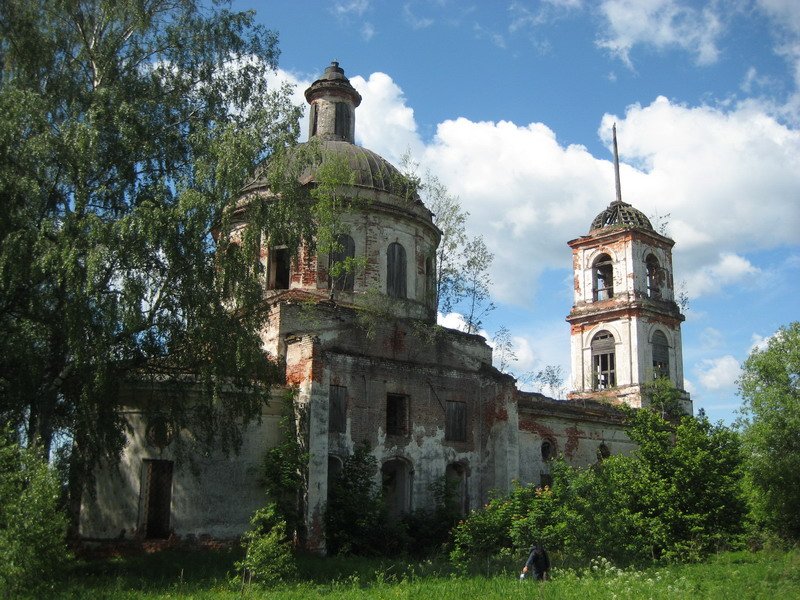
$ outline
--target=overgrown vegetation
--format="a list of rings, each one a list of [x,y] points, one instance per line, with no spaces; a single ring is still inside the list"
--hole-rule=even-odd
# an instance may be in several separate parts
[[[482,509],[474,512],[455,528],[451,559],[460,569],[483,568],[488,562],[521,557],[533,541],[538,541],[566,561],[581,564],[596,556],[602,556],[620,565],[696,561],[722,548],[738,547],[742,544],[747,510],[742,485],[742,455],[737,435],[725,427],[712,425],[704,418],[684,417],[676,426],[648,409],[630,412],[628,434],[640,447],[632,456],[611,456],[588,468],[573,468],[562,462],[553,463],[553,487],[541,489],[533,485],[516,485],[509,495],[494,498]]]
[[[794,552],[722,553],[701,564],[671,565],[641,570],[619,569],[603,559],[594,559],[583,567],[571,569],[556,563],[551,581],[541,584],[518,581],[519,564],[509,565],[509,570],[492,574],[465,577],[454,573],[444,564],[428,561],[414,562],[373,558],[335,557],[323,558],[303,556],[298,559],[298,582],[279,584],[268,591],[269,598],[298,600],[315,597],[342,600],[377,598],[435,598],[439,600],[474,598],[506,600],[538,597],[569,599],[638,600],[642,598],[694,600],[698,598],[786,599],[800,597],[800,553]],[[51,597],[126,599],[135,597],[153,599],[184,597],[211,599],[266,598],[264,590],[231,582],[226,575],[232,568],[237,553],[227,550],[199,552],[172,550],[157,554],[82,563]]]
[[[59,502],[61,494],[60,486],[55,473],[34,451],[24,448],[13,442],[8,431],[0,432],[0,592],[7,597],[18,595],[24,592],[48,594],[44,590],[55,578],[59,577],[70,556],[65,543],[67,522]]]
[[[274,503],[256,511],[250,520],[250,529],[241,537],[246,556],[234,566],[243,581],[249,584],[255,582],[259,584],[272,585],[296,578],[297,572],[291,542],[286,533],[287,524],[280,516]]]

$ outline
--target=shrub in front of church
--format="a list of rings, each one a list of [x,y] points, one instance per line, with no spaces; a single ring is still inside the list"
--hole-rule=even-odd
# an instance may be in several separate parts
[[[59,508],[60,486],[54,471],[32,451],[21,447],[12,441],[8,432],[0,431],[0,593],[7,597],[22,595],[48,595],[42,588],[57,576],[68,561],[70,556],[65,543],[67,524],[65,516]]]
[[[250,529],[242,536],[242,543],[245,549],[245,558],[234,565],[245,583],[254,582],[270,585],[296,578],[297,572],[291,544],[286,534],[286,523],[278,514],[275,504],[270,504],[255,512],[250,521]]]
[[[551,550],[558,564],[584,563],[596,556],[602,556],[620,564],[644,564],[654,562],[684,562],[698,560],[717,550],[739,546],[743,540],[747,510],[742,488],[742,458],[739,440],[735,433],[720,425],[711,425],[706,418],[684,417],[679,423],[669,422],[651,411],[640,410],[631,412],[628,433],[639,449],[631,456],[612,456],[588,468],[574,468],[557,461],[553,465],[553,489],[540,490],[532,486],[516,486],[507,497],[493,499],[483,510],[475,511],[454,530],[454,548],[451,554],[452,563],[462,568],[476,562],[480,564],[505,556],[521,556],[533,541],[539,541]]]

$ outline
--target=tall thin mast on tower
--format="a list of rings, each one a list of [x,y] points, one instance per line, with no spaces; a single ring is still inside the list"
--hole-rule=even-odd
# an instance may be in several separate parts
[[[616,123],[614,123],[612,127],[613,137],[614,162],[615,170],[616,196],[616,202],[622,202],[621,193],[620,173],[619,164],[619,157],[617,140],[616,129]]]

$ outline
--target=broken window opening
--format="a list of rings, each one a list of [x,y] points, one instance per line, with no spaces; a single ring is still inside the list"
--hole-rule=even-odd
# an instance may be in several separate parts
[[[541,445],[541,452],[542,460],[546,462],[551,460],[554,456],[555,452],[555,444],[550,440],[544,440]]]
[[[352,237],[346,234],[341,234],[336,237],[336,249],[329,254],[328,271],[329,275],[328,280],[328,288],[338,291],[352,292],[354,289],[354,275],[352,261],[355,256],[355,243]],[[332,276],[330,272],[335,269],[339,271],[336,276]],[[345,266],[350,267],[345,270]]]
[[[448,488],[449,497],[461,516],[468,514],[470,509],[469,498],[467,491],[467,477],[469,473],[468,467],[462,463],[458,462],[448,464],[445,471],[445,480]]]
[[[540,472],[540,487],[543,488],[547,487],[548,488],[552,488],[553,482],[553,478],[551,474],[544,472]]]
[[[660,299],[661,297],[662,270],[657,259],[654,255],[650,254],[646,260],[647,284],[647,291],[648,297],[655,299]]]
[[[329,398],[329,432],[334,433],[346,433],[346,428],[347,405],[346,401],[347,387],[338,385],[330,385]]]
[[[145,459],[143,466],[142,493],[145,537],[152,539],[167,539],[170,535],[170,522],[173,469],[173,462],[168,460],[155,460]]]
[[[335,102],[335,135],[342,140],[348,140],[349,138],[351,126],[351,119],[350,110],[348,104],[344,102]]]
[[[316,103],[312,103],[310,107],[310,121],[311,125],[310,130],[310,137],[316,136],[317,132],[318,119],[317,112],[317,107]]]
[[[340,456],[330,454],[328,458],[327,487],[327,500],[330,501],[334,483],[339,476],[343,468],[343,462]]]
[[[395,458],[384,463],[381,468],[383,497],[389,517],[396,520],[411,510],[411,497],[413,470],[408,462],[399,458]]]
[[[407,298],[406,272],[406,252],[403,246],[396,242],[392,242],[387,249],[387,296],[394,298]]]
[[[606,254],[602,254],[593,262],[593,297],[594,301],[600,301],[607,300],[613,297],[614,293],[613,282],[613,264],[610,256]]]
[[[615,359],[615,341],[613,335],[607,331],[601,331],[595,335],[591,343],[592,356],[593,360],[593,389],[599,390],[616,387]]]
[[[458,401],[448,401],[446,408],[445,441],[466,441],[467,437],[466,403]]]
[[[668,378],[670,374],[669,371],[669,347],[667,339],[665,335],[662,331],[658,330],[653,333],[652,340],[652,354],[653,376],[655,380],[662,377]]]
[[[268,288],[274,290],[284,290],[289,289],[290,281],[291,256],[288,248],[284,246],[271,249],[270,257],[270,263]]]
[[[405,395],[391,394],[387,394],[386,411],[386,429],[387,435],[405,436],[408,432],[408,399]]]
[[[597,452],[597,461],[601,461],[610,457],[611,453],[609,447],[605,443],[601,443],[598,447]]]

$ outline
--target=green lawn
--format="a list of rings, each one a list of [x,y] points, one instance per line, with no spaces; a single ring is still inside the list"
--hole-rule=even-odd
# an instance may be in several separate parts
[[[231,570],[237,554],[229,550],[197,552],[170,550],[155,554],[81,562],[73,571],[69,579],[53,587],[45,595],[55,598],[106,598],[110,600],[134,598],[278,598],[295,599],[321,597],[329,599],[378,598],[431,598],[438,600],[541,598],[590,600],[599,599],[638,599],[713,598],[738,600],[743,598],[800,599],[800,550],[783,553],[724,553],[702,564],[665,567],[637,571],[616,569],[602,563],[581,571],[555,570],[552,581],[541,583],[518,580],[516,574],[461,577],[451,572],[446,565],[431,562],[413,563],[386,560],[302,558],[299,567],[305,581],[270,589],[261,589],[232,582]]]

